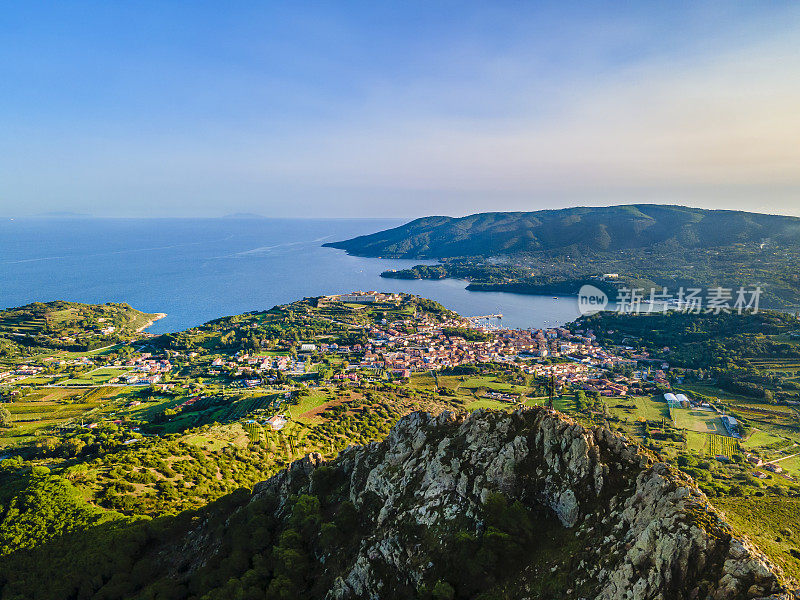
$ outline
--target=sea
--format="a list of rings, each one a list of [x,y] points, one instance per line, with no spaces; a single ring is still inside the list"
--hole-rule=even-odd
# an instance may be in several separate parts
[[[404,221],[391,219],[282,219],[260,218],[173,219],[23,218],[0,220],[0,307],[13,307],[36,301],[66,300],[90,303],[125,302],[142,311],[167,313],[147,330],[156,333],[179,331],[223,316],[263,310],[306,297],[357,291],[407,292],[430,298],[465,316],[503,314],[502,320],[494,322],[510,328],[539,328],[556,326],[573,320],[579,315],[576,299],[466,290],[466,280],[399,280],[379,277],[384,270],[405,268],[418,264],[436,264],[432,261],[356,257],[321,245],[398,226]]]

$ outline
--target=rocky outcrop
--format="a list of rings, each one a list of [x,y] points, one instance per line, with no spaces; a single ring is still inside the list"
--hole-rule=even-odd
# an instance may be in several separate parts
[[[494,491],[550,514],[575,536],[585,556],[582,569],[572,575],[574,583],[562,596],[608,599],[790,598],[780,581],[780,572],[746,540],[737,539],[691,480],[623,438],[602,427],[586,428],[556,412],[540,408],[512,413],[477,411],[470,415],[413,413],[400,420],[385,440],[365,447],[350,447],[329,464],[346,480],[346,493],[368,528],[355,553],[327,593],[328,599],[385,598],[393,583],[401,582],[414,590],[425,582],[437,556],[420,557],[413,530],[440,531],[457,522],[481,530],[482,505]],[[256,499],[268,493],[282,499],[312,490],[312,473],[323,461],[318,455],[310,455],[259,486],[253,491]],[[519,575],[520,598],[537,596],[526,593],[526,574]]]

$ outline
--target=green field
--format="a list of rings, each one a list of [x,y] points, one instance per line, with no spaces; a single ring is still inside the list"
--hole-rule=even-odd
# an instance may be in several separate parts
[[[472,390],[484,387],[490,390],[503,393],[523,394],[529,392],[528,387],[511,384],[496,381],[494,377],[488,376],[471,377],[460,383],[460,387]]]
[[[113,378],[118,377],[131,371],[131,368],[121,367],[100,367],[87,372],[75,378],[62,382],[63,385],[102,385],[107,383]]]
[[[686,409],[673,409],[673,413],[675,420],[675,426],[680,429],[684,429],[704,433],[711,433],[719,435],[727,435],[727,432],[716,412],[705,411]]]
[[[604,400],[612,414],[623,420],[632,421],[644,420],[649,421],[659,421],[669,418],[666,403],[658,397],[652,397],[632,396],[627,398],[605,398]]]
[[[800,448],[796,447],[792,449],[789,449],[790,457],[782,460],[778,460],[775,464],[779,466],[792,476],[796,476],[800,475],[800,456],[790,456],[795,452],[800,450]]]
[[[692,431],[687,431],[687,440],[686,445],[688,450],[700,454],[705,454],[708,442],[708,434],[705,434]]]
[[[296,405],[287,404],[287,412],[291,419],[307,424],[319,420],[313,417],[309,418],[300,416],[305,413],[331,401],[335,395],[319,391],[312,391],[307,395],[299,398],[299,403]]]
[[[765,446],[779,442],[786,439],[763,430],[757,429],[752,432],[746,439],[741,442],[741,444],[744,448],[753,449]]]

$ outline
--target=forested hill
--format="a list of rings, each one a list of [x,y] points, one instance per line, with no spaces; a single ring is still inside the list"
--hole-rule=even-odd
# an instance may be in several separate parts
[[[545,251],[564,252],[610,252],[634,249],[708,248],[744,244],[759,250],[761,244],[800,247],[800,218],[725,210],[706,210],[681,206],[641,204],[605,207],[585,207],[529,212],[499,212],[481,213],[459,218],[436,216],[420,218],[399,227],[343,241],[324,244],[330,247],[343,249],[353,255],[407,258],[441,258],[461,256],[492,256]]]
[[[327,464],[314,452],[253,488],[233,493],[197,511],[159,519],[124,522],[118,519],[69,531],[38,547],[11,552],[0,563],[0,596],[4,599],[41,598],[75,599],[230,600],[265,599],[502,600],[513,598],[691,598],[789,600],[780,571],[730,528],[689,478],[605,427],[586,428],[551,410],[540,407],[516,412],[430,413],[414,412],[400,420],[384,440],[364,446],[350,446]],[[59,490],[45,473],[32,475],[41,502],[46,492]],[[31,528],[42,524],[31,518],[13,526]],[[69,507],[67,492],[59,495]]]

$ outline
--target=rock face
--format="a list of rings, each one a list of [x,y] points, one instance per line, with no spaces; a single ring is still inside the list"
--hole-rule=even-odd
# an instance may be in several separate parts
[[[469,415],[414,413],[400,420],[384,442],[349,448],[328,464],[344,477],[349,498],[369,527],[358,548],[327,593],[328,599],[387,598],[394,581],[418,589],[437,556],[418,557],[418,540],[408,533],[408,524],[434,531],[456,520],[481,529],[481,508],[489,495],[500,491],[505,497],[550,513],[581,542],[585,557],[581,571],[572,575],[575,584],[561,596],[605,599],[670,599],[789,598],[775,567],[751,545],[735,537],[704,496],[687,477],[605,428],[586,428],[553,411],[541,408],[507,413],[477,411]],[[281,498],[312,490],[312,473],[323,462],[318,455],[310,455],[254,489],[254,500],[268,494]],[[520,574],[518,598],[537,598],[537,594],[526,592],[526,574]]]

